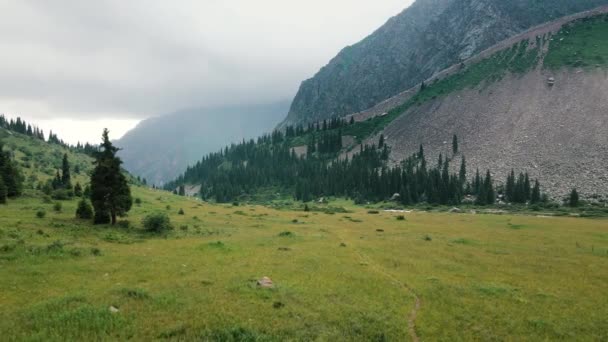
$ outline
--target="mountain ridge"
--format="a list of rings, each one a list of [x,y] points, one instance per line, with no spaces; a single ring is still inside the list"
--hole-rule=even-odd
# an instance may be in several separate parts
[[[518,33],[547,21],[607,4],[606,0],[595,0],[574,2],[569,0],[555,1],[541,1],[533,5],[520,1],[506,3],[493,0],[418,0],[412,6],[390,20],[383,26],[357,44],[344,49],[312,78],[303,82],[292,103],[288,116],[279,127],[284,127],[289,124],[305,123],[347,115],[365,110],[421,82],[434,74]]]

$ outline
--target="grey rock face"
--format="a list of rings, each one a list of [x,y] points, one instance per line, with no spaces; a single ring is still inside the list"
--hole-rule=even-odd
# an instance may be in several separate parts
[[[449,66],[457,63],[505,39],[536,25],[570,14],[607,4],[608,0],[496,0],[418,0],[412,6],[393,18],[371,35],[360,42],[344,49],[312,78],[303,82],[291,106],[289,114],[284,124],[303,123],[360,112],[410,88]]]

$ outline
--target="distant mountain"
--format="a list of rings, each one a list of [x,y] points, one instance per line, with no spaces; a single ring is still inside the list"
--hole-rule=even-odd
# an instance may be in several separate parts
[[[570,14],[590,9],[601,5],[608,4],[607,0],[418,0],[412,6],[393,18],[371,35],[360,42],[344,49],[312,78],[303,82],[294,100],[284,124],[305,123],[360,112],[418,84],[445,68],[458,63],[499,42],[536,25]]]
[[[146,178],[149,183],[160,184],[172,179],[184,171],[187,166],[197,161],[205,154],[216,151],[231,143],[240,141],[245,138],[252,138],[271,130],[285,115],[290,104],[286,101],[264,105],[260,105],[189,109],[166,115],[145,120],[119,140],[115,144],[124,150],[119,153],[124,162],[125,168],[135,175]]]

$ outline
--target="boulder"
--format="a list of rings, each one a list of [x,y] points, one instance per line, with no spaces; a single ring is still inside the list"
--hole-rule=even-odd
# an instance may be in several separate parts
[[[263,288],[273,288],[274,286],[273,281],[268,277],[263,277],[257,281],[257,286]]]
[[[453,208],[448,212],[453,213],[462,213],[462,210],[458,208],[455,207]]]
[[[395,195],[394,193],[390,200],[392,201],[396,201],[400,200],[401,196],[399,193],[395,193]]]

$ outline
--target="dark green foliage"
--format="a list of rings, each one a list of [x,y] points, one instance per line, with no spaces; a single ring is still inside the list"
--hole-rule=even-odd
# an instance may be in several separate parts
[[[573,189],[570,194],[568,201],[568,205],[571,207],[578,207],[580,203],[579,195],[576,189]]]
[[[541,198],[540,189],[540,185],[537,179],[535,183],[535,189],[532,189],[529,177],[527,173],[520,173],[517,179],[513,170],[508,176],[505,185],[505,199],[507,202],[514,203],[524,204],[529,201],[534,204],[539,203]]]
[[[184,185],[180,185],[178,189],[178,195],[180,196],[184,196],[186,195],[185,191],[185,187]]]
[[[178,215],[185,215],[185,214],[184,210],[180,208],[178,212]]]
[[[45,217],[46,215],[46,211],[42,209],[39,209],[36,213],[36,217],[41,219]]]
[[[62,203],[60,202],[56,202],[53,207],[54,211],[57,212],[61,212],[62,210]]]
[[[457,135],[455,135],[453,136],[452,147],[452,151],[455,156],[459,151],[458,139]]]
[[[148,215],[143,219],[142,224],[145,230],[149,232],[156,233],[162,233],[168,230],[172,230],[172,227],[169,216],[165,213],[159,212]]]
[[[23,177],[17,166],[13,160],[10,152],[5,152],[3,148],[3,144],[0,140],[0,177],[2,178],[4,186],[6,189],[6,197],[16,197],[22,194],[23,188]]]
[[[0,204],[6,204],[7,202],[7,194],[8,196],[6,185],[5,187],[4,181],[2,177],[0,177]]]
[[[62,166],[62,174],[61,181],[64,188],[70,188],[72,187],[71,182],[70,165],[69,164],[68,157],[67,153],[63,155]]]
[[[78,206],[76,212],[76,218],[85,220],[89,220],[93,218],[93,209],[88,201],[84,198],[83,198],[79,201]]]
[[[83,190],[80,184],[81,183],[76,183],[75,187],[74,188],[74,195],[78,197],[82,197],[83,195]]]
[[[107,223],[116,224],[117,220],[117,216],[122,216],[130,210],[132,205],[132,199],[129,186],[126,178],[122,172],[121,167],[122,162],[116,155],[118,148],[114,147],[109,138],[107,129],[105,129],[102,138],[101,150],[95,154],[95,168],[91,175],[91,199],[95,213],[94,222],[97,224],[105,224]]]

